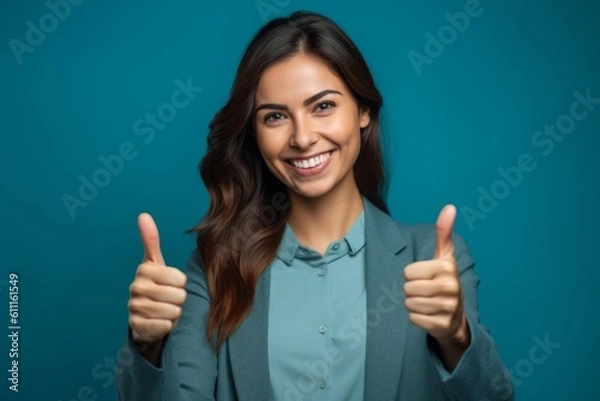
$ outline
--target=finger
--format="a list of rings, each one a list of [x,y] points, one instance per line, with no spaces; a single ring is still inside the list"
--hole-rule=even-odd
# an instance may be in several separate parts
[[[443,315],[428,315],[417,313],[409,313],[409,320],[414,324],[419,327],[423,329],[435,337],[440,334],[448,331],[452,326],[452,320],[449,316]]]
[[[460,286],[458,282],[453,280],[415,280],[413,281],[405,282],[403,289],[406,297],[414,297],[412,296],[427,297],[440,296],[445,295],[450,296],[458,294],[460,291]]]
[[[409,297],[405,299],[405,305],[409,312],[428,315],[443,314],[453,314],[456,310],[458,306],[458,300],[454,297]]]
[[[147,278],[157,284],[182,288],[184,287],[187,281],[187,276],[177,268],[165,266],[157,266],[156,264],[148,263],[143,263],[139,265],[137,274],[138,276]]]
[[[137,298],[131,298],[128,303],[128,307],[131,313],[138,314],[146,318],[153,319],[162,319],[177,320],[181,315],[181,307],[170,303],[160,302],[155,301],[149,298],[135,297]]]
[[[434,258],[435,259],[453,256],[454,249],[452,241],[452,236],[453,228],[456,216],[456,209],[454,205],[448,204],[441,210],[436,223],[436,244]]]
[[[138,226],[144,249],[144,260],[160,264],[165,264],[160,248],[159,235],[158,229],[151,215],[147,213],[141,213],[138,217]]]
[[[129,320],[129,326],[141,335],[145,337],[150,333],[154,333],[156,335],[157,333],[164,334],[168,333],[172,330],[174,326],[174,322],[169,319],[149,319],[139,315],[131,314]]]
[[[403,270],[404,277],[406,281],[423,279],[424,280],[431,279],[435,277],[437,273],[439,261],[433,260],[422,260],[424,261],[419,261],[408,264]]]
[[[132,297],[147,297],[155,301],[170,303],[177,305],[183,305],[187,297],[187,293],[185,289],[172,287],[170,286],[158,285],[148,280],[135,280],[130,286],[130,293]]]

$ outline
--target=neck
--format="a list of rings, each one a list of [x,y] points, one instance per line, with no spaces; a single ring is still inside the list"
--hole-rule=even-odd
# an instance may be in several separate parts
[[[324,254],[330,243],[343,237],[349,230],[362,212],[364,207],[361,195],[354,181],[353,179],[350,185],[345,188],[335,188],[323,196],[316,198],[307,198],[289,190],[289,196],[291,203],[291,210],[288,222],[301,244],[308,246]]]

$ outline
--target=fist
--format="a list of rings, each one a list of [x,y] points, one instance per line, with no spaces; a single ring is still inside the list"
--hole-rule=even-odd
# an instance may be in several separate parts
[[[403,288],[405,295],[405,305],[409,312],[409,320],[415,325],[426,331],[433,337],[441,343],[458,340],[465,341],[468,329],[462,303],[461,288],[456,260],[454,254],[454,248],[451,236],[456,215],[456,208],[452,205],[446,205],[440,213],[436,225],[436,241],[433,259],[415,262],[406,266],[404,272],[405,283]]]
[[[152,218],[148,213],[143,213],[138,216],[138,226],[144,249],[144,256],[142,262],[137,269],[135,277],[130,286],[130,298],[128,302],[129,318],[129,324],[132,330],[133,339],[139,343],[152,343],[162,339],[175,328],[181,314],[181,308],[186,298],[185,286],[187,279],[185,274],[176,268],[166,266],[160,249],[158,228]]]

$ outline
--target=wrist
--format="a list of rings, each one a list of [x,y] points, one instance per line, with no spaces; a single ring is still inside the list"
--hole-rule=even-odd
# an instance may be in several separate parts
[[[154,340],[150,340],[144,339],[140,336],[130,327],[129,329],[130,337],[130,343],[131,347],[140,353],[144,353],[152,350],[158,348],[162,348],[164,341],[164,337]]]
[[[461,322],[457,330],[453,334],[439,338],[436,338],[437,342],[444,348],[449,347],[458,347],[463,349],[467,348],[470,343],[470,333],[465,313],[462,313]]]

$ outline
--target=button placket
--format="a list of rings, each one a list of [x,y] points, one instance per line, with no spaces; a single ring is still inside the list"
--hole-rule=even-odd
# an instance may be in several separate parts
[[[327,356],[331,354],[331,329],[330,331],[332,305],[330,281],[327,269],[330,256],[328,252],[323,258],[312,265],[315,270],[313,274],[316,273],[313,277],[314,295],[312,299],[314,310],[313,343],[313,348],[312,359],[314,362],[327,360]],[[317,374],[313,376],[313,389],[319,393],[313,393],[314,401],[328,399],[330,389],[327,384],[325,376]]]

